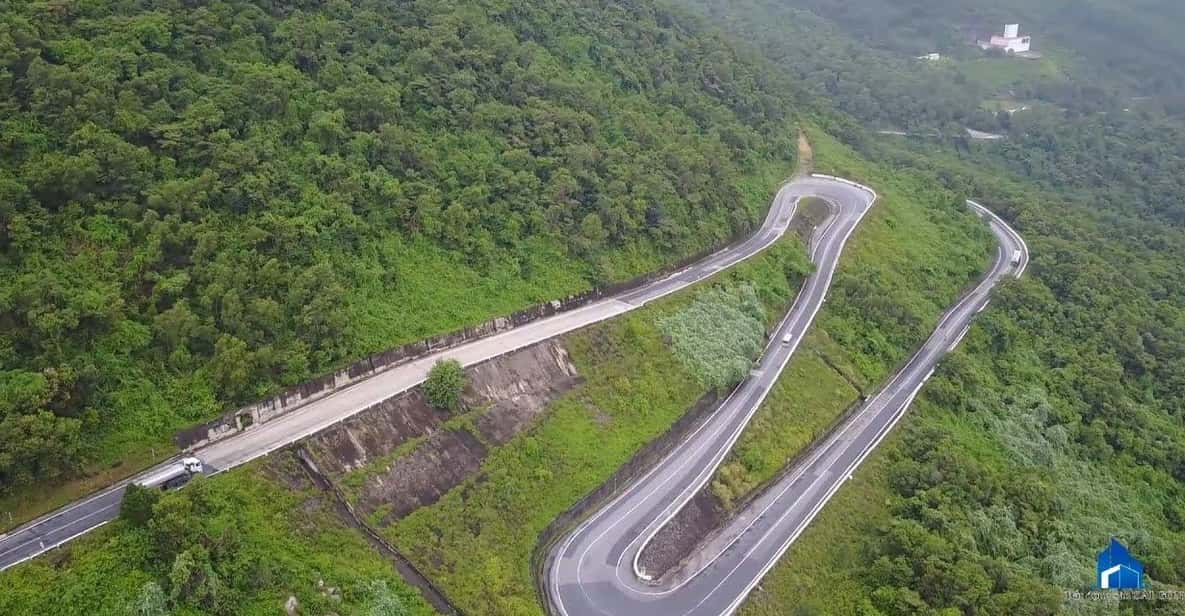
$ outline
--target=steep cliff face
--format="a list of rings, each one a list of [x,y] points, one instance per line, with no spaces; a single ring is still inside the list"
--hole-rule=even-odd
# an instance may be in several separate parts
[[[436,502],[443,494],[478,472],[490,448],[505,443],[534,423],[551,401],[577,384],[581,380],[560,341],[550,341],[529,347],[467,369],[463,411],[452,416],[432,408],[418,388],[393,397],[307,440],[305,446],[325,475],[346,486],[359,513],[384,524],[399,519],[418,508]]]

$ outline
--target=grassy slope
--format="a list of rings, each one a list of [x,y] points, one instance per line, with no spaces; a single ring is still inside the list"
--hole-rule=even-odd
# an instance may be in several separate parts
[[[859,614],[866,601],[867,591],[852,574],[866,563],[862,562],[860,537],[873,529],[875,523],[885,517],[886,481],[883,471],[886,465],[884,452],[899,438],[892,434],[832,499],[822,513],[797,540],[751,594],[738,613],[744,616],[778,616],[790,614]]]
[[[875,187],[881,198],[852,238],[833,286],[832,299],[819,314],[817,325],[794,358],[713,482],[715,493],[728,503],[775,476],[785,464],[820,434],[860,396],[857,387],[870,392],[924,340],[947,307],[982,270],[991,246],[982,224],[961,206],[953,194],[931,189],[918,178],[892,174],[861,161],[817,130],[812,136],[820,167],[861,179]]]
[[[238,615],[277,615],[288,596],[294,594],[309,613],[358,614],[365,603],[364,586],[372,580],[384,580],[404,598],[414,616],[434,613],[421,598],[397,577],[388,562],[354,531],[342,524],[325,496],[307,484],[295,489],[270,478],[262,462],[226,473],[211,482],[217,497],[238,503],[232,515],[214,524],[230,523],[243,539],[234,549],[241,555],[256,555],[260,563],[254,571],[219,571],[222,576],[252,575],[263,586],[234,607]],[[121,615],[130,613],[130,605],[145,582],[169,576],[168,566],[155,561],[149,533],[118,521],[44,557],[4,572],[4,592],[0,593],[0,615],[54,616],[60,614]],[[343,602],[333,605],[319,594],[315,585],[320,578],[328,586],[342,588]],[[301,472],[290,457],[284,459],[292,465],[284,471],[299,477]]]
[[[808,335],[731,453],[712,480],[712,490],[727,507],[781,470],[789,459],[820,436],[838,415],[858,398],[859,392],[823,359],[842,358],[842,353],[825,333],[815,329]]]
[[[448,493],[439,503],[418,511],[385,530],[386,535],[435,580],[455,602],[471,613],[494,614],[540,613],[528,562],[539,533],[557,516],[606,479],[638,449],[667,429],[705,392],[669,349],[656,324],[662,317],[686,305],[696,292],[692,289],[615,320],[568,336],[565,343],[586,382],[552,405],[545,419],[534,429],[493,452],[484,465],[481,476]],[[800,268],[805,257],[800,243],[788,240],[712,281],[746,281],[755,285],[773,323],[796,292],[797,284],[787,280],[786,272]]]
[[[968,79],[981,85],[990,92],[1003,92],[1014,85],[1033,83],[1043,80],[1055,81],[1064,79],[1064,74],[1056,60],[1048,56],[1038,60],[1031,60],[1020,58],[983,57],[959,61],[958,68]]]
[[[509,264],[492,264],[488,271],[482,273],[467,265],[460,256],[440,249],[424,239],[406,243],[396,237],[370,247],[373,253],[362,259],[343,259],[342,268],[349,268],[362,283],[350,292],[347,304],[349,315],[347,335],[360,353],[370,353],[484,321],[494,315],[508,314],[526,306],[585,290],[590,286],[580,274],[584,267],[555,246],[542,241],[533,242],[538,248],[520,269]],[[392,275],[399,280],[396,293],[382,281]],[[653,268],[661,267],[660,262],[647,262]],[[521,271],[530,272],[531,278],[523,279]]]

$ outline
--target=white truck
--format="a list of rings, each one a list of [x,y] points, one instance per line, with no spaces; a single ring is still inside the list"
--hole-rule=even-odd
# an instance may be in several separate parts
[[[1023,254],[1021,250],[1017,249],[1012,252],[1011,263],[1013,265],[1018,265],[1021,261]]]
[[[197,457],[185,457],[168,465],[153,471],[135,480],[136,484],[146,488],[158,488],[162,490],[170,490],[181,486],[188,482],[191,478],[203,472],[203,463]]]

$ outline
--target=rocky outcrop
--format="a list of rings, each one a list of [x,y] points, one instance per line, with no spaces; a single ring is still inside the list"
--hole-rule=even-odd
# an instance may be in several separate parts
[[[702,539],[720,527],[730,516],[717,496],[709,489],[702,489],[657,533],[647,548],[643,551],[639,560],[642,569],[648,572],[658,572],[664,574],[673,568],[689,555]]]

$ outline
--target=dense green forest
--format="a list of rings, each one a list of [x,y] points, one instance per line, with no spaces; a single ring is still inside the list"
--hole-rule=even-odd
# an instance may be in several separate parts
[[[645,2],[498,0],[439,2],[212,0],[0,1],[0,495],[21,500],[38,487],[159,447],[175,429],[364,354],[660,266],[749,227],[793,153],[793,126],[800,118],[841,142],[816,151],[821,168],[888,186],[886,204],[855,239],[816,343],[865,374],[881,373],[909,350],[962,278],[975,246],[942,231],[963,196],[974,196],[1014,222],[1034,252],[1028,277],[1003,288],[958,352],[945,361],[908,418],[771,573],[743,610],[748,614],[990,614],[1115,613],[1112,605],[1065,601],[1063,592],[1092,586],[1094,554],[1115,534],[1145,563],[1153,589],[1185,587],[1185,45],[1176,34],[1183,6],[1166,0],[1002,0],[987,7],[969,0],[673,0],[674,9]],[[292,592],[311,608],[361,614],[399,603],[417,613],[426,609],[307,486],[286,486],[257,465],[168,496],[52,558],[19,567],[0,608],[17,613],[127,613],[130,601],[185,613],[273,613]],[[526,560],[540,529],[679,416],[711,379],[671,348],[680,320],[639,313],[576,340],[590,384],[532,432],[493,453],[492,474],[384,531],[467,606],[505,613],[537,611]],[[1007,21],[1021,21],[1047,57],[1040,62],[982,55],[966,41]],[[765,457],[728,487],[739,495],[779,465]],[[1142,602],[1120,608],[1134,614],[1180,613],[1184,605]],[[965,137],[964,127],[1001,132],[1007,139],[983,145]],[[320,578],[340,589],[340,604],[314,584]],[[914,55],[941,50],[944,62],[920,63]],[[925,138],[877,135],[875,129],[903,129]],[[779,433],[806,442],[807,430],[798,426]],[[779,451],[750,435],[750,451]],[[794,260],[785,246],[765,258]],[[601,405],[616,422],[588,414]]]
[[[739,60],[728,43],[667,11],[644,3],[495,1],[443,2],[213,0],[25,1],[0,1],[0,486],[0,494],[70,477],[96,462],[113,463],[167,443],[173,430],[357,357],[612,280],[624,279],[717,243],[752,224],[762,212],[740,207],[742,183],[775,161],[784,166],[794,153],[789,83]]]

